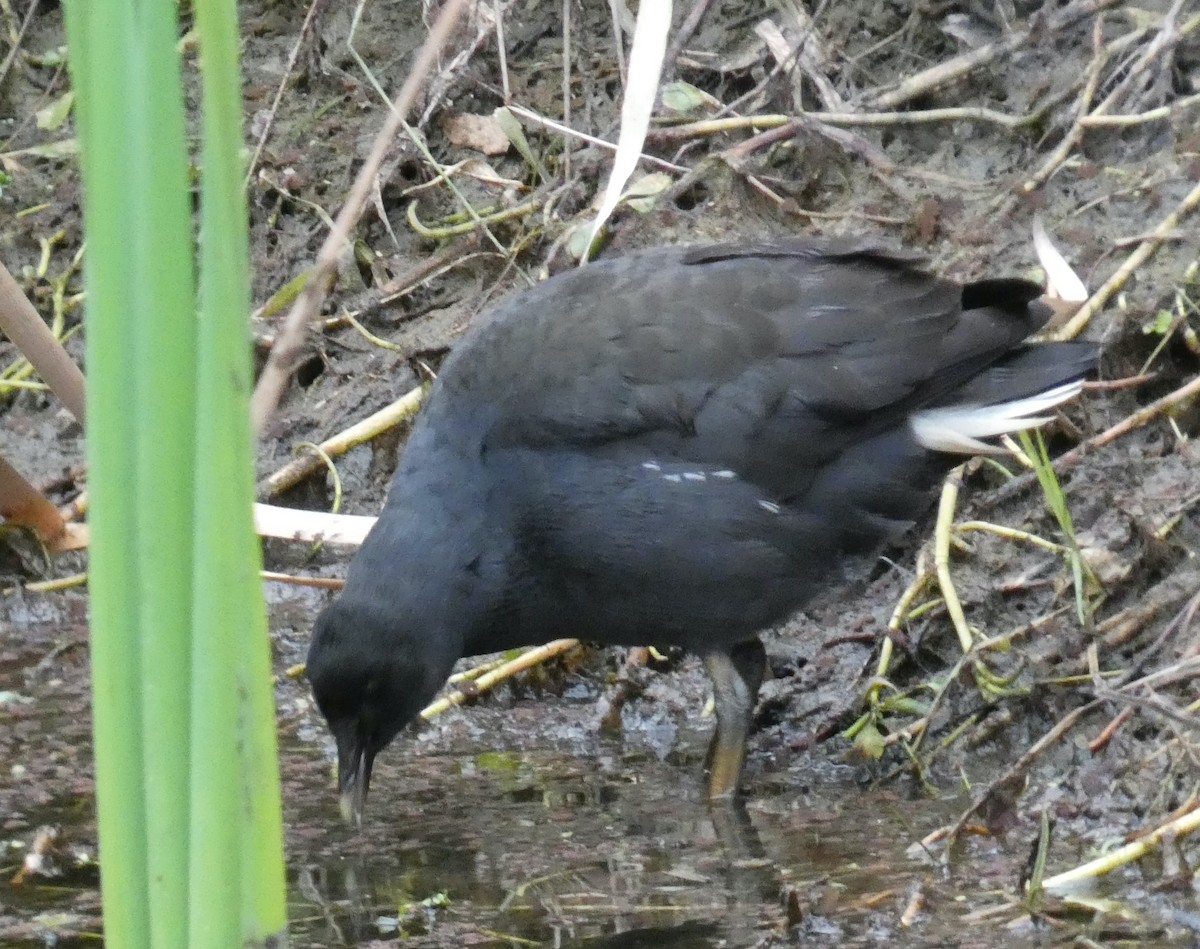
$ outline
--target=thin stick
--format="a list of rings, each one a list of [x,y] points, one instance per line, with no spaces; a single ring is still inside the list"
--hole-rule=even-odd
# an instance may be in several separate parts
[[[1108,55],[1103,46],[1103,19],[1098,17],[1094,25],[1093,34],[1094,53],[1083,90],[1079,96],[1075,119],[1067,133],[1052,152],[1042,163],[1032,176],[1022,184],[1022,190],[1027,194],[1033,192],[1043,185],[1063,163],[1085,133],[1080,120],[1089,113]],[[1100,112],[1106,107],[1102,104],[1095,112]]]
[[[277,582],[291,585],[332,590],[339,590],[344,587],[345,581],[339,578],[321,577],[308,577],[286,574],[278,572],[263,570],[260,575],[265,582]]]
[[[12,65],[20,51],[28,29],[39,8],[39,0],[32,0],[19,29],[2,64],[0,64],[0,87],[3,86]]]
[[[590,144],[615,152],[617,148],[616,144],[571,128],[553,120],[544,117],[528,109],[518,105],[508,106],[512,113],[522,118],[561,134],[577,138]],[[685,173],[690,169],[643,152],[640,156],[640,160],[672,172]],[[648,137],[654,137],[652,132]]]
[[[1179,98],[1171,104],[1134,114],[1099,115],[1091,114],[1080,119],[1079,124],[1087,128],[1106,127],[1128,127],[1169,118],[1175,113],[1200,104],[1200,93]]]
[[[1183,220],[1200,206],[1200,183],[1197,183],[1178,205],[1130,255],[1121,266],[1083,305],[1070,321],[1054,334],[1054,338],[1062,340],[1073,339],[1084,330],[1093,316],[1120,290],[1131,275],[1155,254],[1179,227]]]
[[[1073,710],[1060,720],[1032,746],[1024,752],[1012,766],[988,784],[984,792],[977,797],[974,803],[963,812],[948,833],[949,839],[954,840],[961,834],[967,823],[990,798],[995,791],[1026,771],[1037,757],[1053,744],[1067,734],[1079,721],[1084,715],[1102,704],[1098,701],[1092,701]]]
[[[423,83],[467,4],[467,0],[447,0],[394,102],[383,127],[377,135],[370,154],[361,168],[347,198],[321,248],[310,279],[287,315],[284,327],[272,349],[252,398],[251,413],[253,431],[261,437],[271,415],[278,404],[294,369],[303,358],[305,329],[318,311],[328,282],[336,270],[341,250],[347,240],[354,222],[359,218],[370,196],[374,180]]]
[[[572,63],[571,52],[572,48],[571,35],[571,10],[572,0],[562,0],[562,26],[563,44],[561,86],[563,123],[569,126],[572,120],[571,103],[571,67]],[[569,149],[564,149],[563,160],[564,178],[571,179],[571,153]],[[620,50],[621,36],[618,28],[615,39]]]
[[[1182,6],[1182,0],[1177,1],[1163,18],[1163,25],[1133,65],[1129,67],[1124,76],[1101,102],[1089,111],[1089,103],[1096,90],[1103,66],[1114,43],[1107,50],[1103,47],[1102,32],[1102,20],[1098,18],[1095,25],[1093,42],[1096,50],[1085,93],[1081,98],[1078,114],[1068,134],[1032,178],[1024,183],[1022,190],[1028,193],[1043,185],[1080,141],[1088,127],[1101,124],[1111,110],[1117,106],[1135,82],[1156,58],[1165,51],[1173,49],[1178,40],[1179,32],[1175,28],[1175,19]],[[1182,31],[1189,32],[1200,26],[1200,17],[1196,17],[1186,23]],[[1128,124],[1120,121],[1112,124]]]
[[[867,97],[867,104],[876,109],[894,109],[934,90],[964,77],[976,69],[1026,44],[1032,35],[1032,30],[1024,30],[998,41],[986,44],[906,79],[890,91]],[[1071,4],[1050,16],[1046,27],[1049,32],[1055,32],[1102,11],[1121,4],[1125,0],[1085,0]]]
[[[1082,445],[1060,457],[1059,462],[1069,461],[1072,465],[1080,460],[1083,453],[1080,449],[1100,447],[1145,424],[1157,416],[1182,403],[1200,394],[1200,375],[1186,384],[1136,411],[1117,424],[1090,439]]]
[[[499,70],[500,70],[504,105],[511,104],[511,93],[510,80],[507,62],[507,53],[503,22],[503,12],[499,3],[492,3],[492,14],[495,22],[496,40]]]
[[[300,52],[311,29],[316,10],[323,0],[310,0],[309,5],[296,40],[290,51],[288,60],[280,80],[247,169],[244,185],[248,186],[254,174],[266,142],[272,130],[279,106],[293,74]]]
[[[618,7],[617,0],[609,0],[609,5],[619,77],[624,90],[627,74],[624,46],[623,32],[620,22],[620,13]]]
[[[662,72],[664,80],[673,78],[675,62],[684,47],[699,26],[714,0],[693,0],[691,8],[681,24],[676,34],[670,42],[665,54]]]
[[[757,131],[779,127],[799,118],[811,118],[828,125],[840,127],[886,127],[960,121],[972,121],[993,124],[1012,129],[1028,125],[1038,118],[1039,112],[1032,112],[1025,115],[1013,115],[983,107],[966,106],[910,111],[865,112],[815,111],[801,113],[797,116],[773,113],[747,116],[731,116],[703,120],[655,129],[648,133],[647,140],[670,143],[746,129]]]

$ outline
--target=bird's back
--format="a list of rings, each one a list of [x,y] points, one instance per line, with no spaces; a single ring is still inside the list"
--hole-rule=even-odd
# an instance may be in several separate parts
[[[464,339],[447,362],[392,490],[401,494],[440,479],[422,470],[458,458],[443,477],[463,479],[461,504],[471,506],[480,544],[505,553],[485,558],[491,604],[475,638],[481,643],[534,642],[567,632],[610,643],[673,642],[692,647],[740,641],[798,607],[844,555],[863,553],[904,529],[927,505],[929,488],[954,460],[929,450],[910,423],[914,413],[955,403],[958,391],[989,404],[1021,399],[1081,376],[1096,359],[1091,346],[1020,348],[1049,315],[1035,300],[1039,288],[1024,281],[996,280],[963,286],[929,274],[913,259],[866,243],[789,241],[775,244],[660,249],[589,265],[510,298]]]

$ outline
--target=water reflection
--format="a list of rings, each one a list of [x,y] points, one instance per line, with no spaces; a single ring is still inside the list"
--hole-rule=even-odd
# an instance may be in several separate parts
[[[876,946],[1041,946],[1047,934],[1021,920],[1015,880],[1034,836],[1029,827],[1018,827],[1005,838],[970,838],[960,879],[947,879],[941,866],[906,853],[912,842],[958,816],[964,800],[906,799],[900,782],[875,790],[859,784],[850,769],[829,766],[830,750],[768,769],[761,750],[751,769],[751,792],[744,803],[713,808],[701,797],[704,733],[686,734],[662,756],[656,743],[597,739],[588,702],[525,703],[502,709],[477,706],[396,744],[380,760],[362,833],[339,821],[324,728],[314,720],[306,685],[280,678],[281,720],[293,946],[401,945],[429,949],[456,947],[675,947]],[[8,779],[0,784],[0,945],[97,945],[100,901],[94,873],[11,884],[39,824],[60,824],[70,839],[94,850],[86,651],[81,629],[68,625],[13,628],[0,624],[0,755]],[[1137,911],[1058,916],[1060,945],[1078,935],[1096,945],[1196,946],[1191,896],[1130,891],[1127,879],[1115,881],[1113,896],[1137,900]],[[1088,843],[1059,842],[1057,860],[1083,859]],[[989,765],[981,760],[975,782],[987,780]],[[900,922],[909,907],[917,907],[911,927]]]
[[[403,930],[415,947],[471,944],[571,946],[750,946],[802,923],[815,932],[841,933],[840,926],[823,927],[819,919],[866,893],[885,895],[863,917],[885,907],[894,921],[906,898],[904,882],[930,872],[902,855],[911,838],[890,811],[911,809],[893,797],[840,788],[830,800],[806,801],[780,796],[709,805],[692,770],[645,757],[632,761],[610,753],[580,758],[545,753],[503,757],[487,753],[467,758],[408,755],[380,785],[384,791],[370,803],[372,816],[360,835],[336,827],[311,843],[307,854],[293,852],[295,943],[350,945]],[[324,814],[297,815],[306,825],[332,825],[328,788],[322,788]]]

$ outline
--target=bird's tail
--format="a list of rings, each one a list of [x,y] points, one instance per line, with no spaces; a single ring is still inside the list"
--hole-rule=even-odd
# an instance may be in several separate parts
[[[1091,342],[1029,344],[975,376],[933,405],[915,411],[909,418],[911,430],[919,443],[930,450],[967,455],[993,453],[1003,450],[982,440],[1035,428],[1051,420],[1050,410],[1072,398],[1081,391],[1084,377],[1094,370],[1099,356],[1098,347]]]

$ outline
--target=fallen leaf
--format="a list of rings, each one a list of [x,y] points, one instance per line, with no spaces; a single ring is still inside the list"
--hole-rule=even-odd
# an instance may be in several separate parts
[[[510,145],[509,138],[495,116],[464,113],[450,116],[442,122],[444,132],[451,143],[457,146],[469,148],[487,155],[498,155],[506,153]]]

